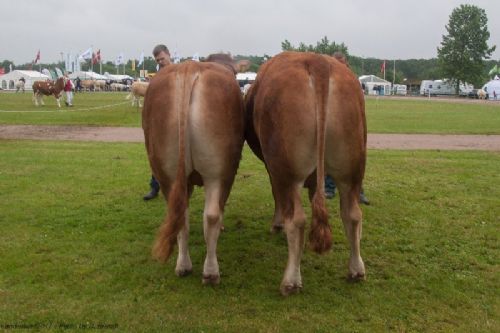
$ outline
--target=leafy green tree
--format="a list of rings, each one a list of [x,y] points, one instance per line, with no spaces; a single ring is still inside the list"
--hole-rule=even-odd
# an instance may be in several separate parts
[[[290,41],[286,40],[281,43],[282,50],[285,51],[312,52],[322,54],[332,55],[336,52],[342,52],[347,58],[349,55],[347,46],[343,43],[338,44],[334,42],[330,42],[326,36],[319,41],[315,45],[309,44],[311,45],[306,45],[305,43],[301,42],[298,47],[293,46]]]
[[[483,72],[484,68],[483,59],[489,59],[496,46],[489,47],[487,43],[490,37],[487,25],[487,18],[485,10],[473,5],[463,5],[454,9],[450,17],[448,25],[446,27],[448,34],[444,36],[440,46],[437,50],[438,54],[439,65],[444,76],[450,79],[454,82],[457,94],[458,94],[460,82],[469,82],[475,85],[480,84],[483,78]]]

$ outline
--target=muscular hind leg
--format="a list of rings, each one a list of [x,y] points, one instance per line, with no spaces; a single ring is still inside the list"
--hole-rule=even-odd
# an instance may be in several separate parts
[[[220,284],[220,277],[219,266],[216,253],[217,243],[220,234],[222,223],[222,218],[223,214],[222,210],[228,195],[229,189],[222,185],[220,181],[204,181],[205,195],[205,203],[203,219],[204,237],[206,242],[207,250],[203,271],[203,284]]]
[[[177,236],[178,248],[178,254],[175,271],[176,275],[181,277],[189,275],[192,271],[192,263],[190,258],[188,245],[189,235],[189,212],[186,208],[185,215],[185,224]]]
[[[359,196],[360,186],[355,186],[351,184],[343,184],[339,184],[341,217],[350,246],[349,273],[348,274],[349,278],[358,280],[365,278],[365,269],[363,261],[360,254],[360,244],[362,229],[362,213],[359,204]]]
[[[291,294],[299,292],[302,288],[302,284],[300,268],[300,264],[304,243],[304,231],[306,220],[306,216],[301,203],[300,194],[301,187],[297,185],[288,189],[283,190],[277,193],[277,200],[280,200],[281,213],[284,219],[284,229],[287,237],[288,249],[288,260],[280,288],[282,295],[287,296]]]

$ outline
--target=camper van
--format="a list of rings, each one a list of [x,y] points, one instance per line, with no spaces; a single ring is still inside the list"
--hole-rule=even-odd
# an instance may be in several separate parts
[[[393,94],[395,95],[399,95],[406,96],[407,94],[407,87],[406,85],[398,84],[394,84],[393,87]]]
[[[455,95],[455,87],[453,83],[448,80],[423,80],[420,87],[420,95],[430,95],[434,96],[439,95]],[[459,88],[459,96],[467,96],[473,89],[473,85],[466,83],[460,83]]]

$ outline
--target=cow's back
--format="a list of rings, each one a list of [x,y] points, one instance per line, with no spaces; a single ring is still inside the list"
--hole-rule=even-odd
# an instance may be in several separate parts
[[[281,151],[285,161],[278,161],[281,168],[283,162],[291,166],[299,165],[301,170],[288,169],[291,173],[296,172],[303,174],[313,172],[316,167],[316,125],[318,109],[323,102],[326,107],[326,164],[347,163],[335,160],[346,153],[345,141],[350,143],[349,149],[355,148],[356,152],[350,152],[349,164],[353,166],[363,164],[366,151],[366,125],[364,111],[364,101],[358,80],[346,65],[331,57],[309,53],[284,52],[268,61],[259,72],[257,79],[246,100],[248,117],[246,121],[252,121],[246,132],[247,141],[256,154],[263,159],[266,151],[270,155]],[[268,156],[267,160],[273,162],[278,159]]]
[[[143,111],[143,127],[145,134],[146,143],[153,169],[164,170],[171,182],[177,168],[179,151],[179,126],[183,112],[187,112],[185,128],[188,147],[187,151],[190,156],[186,161],[188,175],[194,171],[205,174],[227,172],[235,173],[238,164],[244,137],[243,105],[239,88],[233,74],[224,66],[213,63],[185,62],[162,69],[151,81],[146,93]]]

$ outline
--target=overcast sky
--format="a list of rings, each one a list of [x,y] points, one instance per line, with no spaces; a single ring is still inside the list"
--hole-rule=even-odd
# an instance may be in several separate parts
[[[281,42],[287,39],[296,46],[300,42],[314,44],[326,35],[330,41],[345,42],[351,55],[389,59],[432,58],[437,56],[436,49],[440,44],[452,10],[462,4],[473,4],[485,10],[488,18],[488,26],[491,36],[488,45],[498,45],[492,59],[500,60],[500,0],[355,0],[351,1],[329,0],[206,0],[159,1],[149,0],[130,1],[126,0],[3,0],[0,24],[0,60],[12,60],[16,65],[32,61],[40,48],[42,62],[54,62],[61,59],[61,52],[73,54],[84,51],[92,46],[95,51],[100,49],[103,60],[114,60],[122,51],[127,59],[138,58],[142,50],[148,55],[157,43],[167,44],[172,54],[175,49],[183,58],[197,53],[201,56],[222,51],[245,55],[273,55],[281,51]]]

